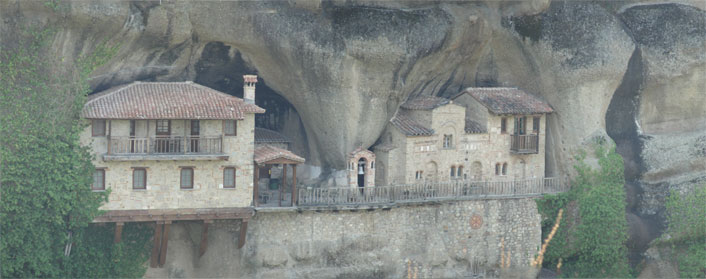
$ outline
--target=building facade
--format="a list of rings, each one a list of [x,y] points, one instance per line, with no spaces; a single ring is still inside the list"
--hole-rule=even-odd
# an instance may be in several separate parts
[[[100,209],[111,211],[132,210],[154,210],[208,208],[234,208],[251,206],[253,193],[254,114],[265,112],[254,104],[256,76],[245,76],[245,100],[212,89],[192,82],[136,82],[104,91],[90,96],[81,114],[90,124],[81,135],[82,145],[89,146],[95,156],[93,162],[96,167],[92,189],[96,191],[110,191],[109,200]]]
[[[420,97],[405,102],[388,124],[378,144],[373,148],[377,158],[376,185],[409,184],[428,182],[445,182],[457,180],[496,181],[517,180],[544,177],[545,142],[546,136],[546,116],[553,111],[547,103],[517,88],[468,88],[450,99],[435,97]]]

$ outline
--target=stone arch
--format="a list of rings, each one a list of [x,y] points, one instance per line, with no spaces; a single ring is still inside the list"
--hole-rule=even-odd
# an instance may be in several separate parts
[[[373,165],[375,161],[375,154],[367,149],[359,148],[348,154],[348,161],[351,167],[348,171],[348,182],[350,187],[373,187],[375,184],[375,169]],[[361,167],[363,172],[361,177],[359,174]]]
[[[442,124],[441,127],[438,132],[441,136],[440,148],[442,149],[447,148],[455,148],[457,145],[458,140],[459,136],[455,128],[455,123],[451,121]],[[451,138],[450,145],[449,147],[445,147],[445,143],[446,139],[450,134]]]

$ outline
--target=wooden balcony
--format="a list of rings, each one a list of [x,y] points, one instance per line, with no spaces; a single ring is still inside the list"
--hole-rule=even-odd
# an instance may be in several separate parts
[[[223,139],[221,136],[213,137],[189,136],[179,137],[112,137],[108,136],[108,142],[107,153],[102,158],[107,161],[128,161],[151,160],[227,160],[228,156],[223,151]]]
[[[538,153],[539,139],[538,134],[520,135],[512,134],[514,135],[510,135],[511,142],[510,147],[511,152],[517,154],[534,154]]]

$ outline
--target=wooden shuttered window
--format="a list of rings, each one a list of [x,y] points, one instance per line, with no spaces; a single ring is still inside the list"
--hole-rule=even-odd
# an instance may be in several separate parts
[[[106,120],[104,119],[93,119],[91,124],[92,128],[92,136],[96,137],[97,136],[105,136],[106,134]]]
[[[236,120],[225,120],[223,121],[224,125],[224,135],[229,136],[236,136],[237,134],[237,124]]]
[[[133,171],[133,189],[146,189],[146,180],[147,176],[145,168],[134,168]]]
[[[189,167],[182,167],[180,171],[180,188],[183,189],[193,189],[194,179],[194,172],[193,168]]]
[[[223,188],[235,188],[236,178],[236,169],[233,167],[225,167],[223,173]]]
[[[94,173],[93,174],[93,182],[91,186],[92,191],[93,190],[105,190],[105,170],[103,169],[95,169]]]

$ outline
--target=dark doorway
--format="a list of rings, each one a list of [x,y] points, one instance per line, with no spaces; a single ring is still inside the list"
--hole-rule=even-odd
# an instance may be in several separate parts
[[[364,158],[360,158],[358,162],[358,177],[357,181],[358,185],[361,189],[361,193],[364,191],[365,183],[366,166],[367,164],[366,160]]]

